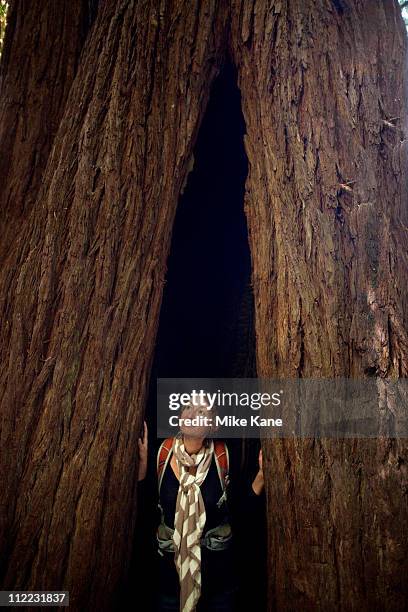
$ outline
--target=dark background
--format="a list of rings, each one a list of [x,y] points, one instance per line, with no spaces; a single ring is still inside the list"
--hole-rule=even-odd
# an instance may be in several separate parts
[[[161,440],[156,440],[156,377],[202,378],[209,377],[256,377],[253,294],[251,288],[251,264],[246,221],[243,205],[248,163],[244,149],[243,136],[245,129],[234,67],[228,58],[213,85],[209,102],[200,129],[194,152],[195,161],[183,195],[179,199],[173,231],[148,399],[146,417],[149,429],[149,470],[138,507],[138,518],[131,581],[126,587],[121,605],[135,602],[135,586],[141,610],[153,610],[155,571],[154,559],[155,531],[159,517],[156,507],[157,501],[156,456]],[[242,610],[264,610],[265,604],[266,534],[263,514],[247,526],[248,516],[240,516],[239,499],[234,501],[235,535],[238,545],[241,589],[240,598]],[[258,469],[259,440],[228,439],[231,474],[240,479],[238,487],[249,487]],[[147,587],[139,593],[141,584]]]

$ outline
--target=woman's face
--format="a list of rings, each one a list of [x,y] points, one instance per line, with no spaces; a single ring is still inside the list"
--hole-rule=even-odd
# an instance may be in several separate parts
[[[180,429],[183,434],[192,437],[201,438],[203,439],[208,436],[211,432],[213,424],[215,426],[213,410],[208,409],[208,403],[195,404],[191,404],[183,408],[180,417],[181,420],[180,425]],[[191,422],[185,421],[190,418]]]

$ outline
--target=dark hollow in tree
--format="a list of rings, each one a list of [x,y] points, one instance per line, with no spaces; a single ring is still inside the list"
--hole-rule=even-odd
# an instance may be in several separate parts
[[[254,308],[251,284],[251,266],[247,227],[243,204],[248,165],[243,143],[245,127],[236,80],[236,70],[228,56],[212,87],[210,97],[193,152],[193,159],[185,188],[177,206],[155,350],[146,415],[150,433],[149,474],[150,483],[143,487],[146,499],[140,499],[131,579],[126,586],[120,606],[131,602],[136,584],[145,585],[145,589],[138,589],[139,605],[146,611],[154,609],[154,592],[148,579],[149,575],[156,575],[154,560],[155,532],[159,518],[155,507],[157,482],[154,470],[157,450],[161,440],[156,440],[156,377],[193,378],[256,377],[255,349]],[[262,515],[257,516],[258,524],[247,524],[237,502],[233,508],[236,548],[239,554],[237,566],[240,587],[239,602],[242,610],[265,608],[266,583],[265,568],[265,527]],[[259,440],[227,439],[235,479],[240,474],[240,486],[249,488],[258,468]]]
[[[343,13],[327,0],[248,1],[136,2],[102,0],[81,56],[31,211],[11,244],[5,265],[0,268],[0,383],[1,581],[4,589],[69,589],[74,610],[110,610],[122,577],[128,573],[137,509],[137,441],[145,410],[173,221],[213,79],[218,73],[228,47],[236,69],[246,130],[244,141],[249,166],[244,201],[252,263],[257,374],[261,377],[364,377],[375,372],[377,377],[408,377],[408,260],[406,248],[407,191],[405,187],[407,103],[406,32],[396,0],[347,0]],[[403,610],[407,600],[408,518],[406,499],[407,442],[402,439],[371,440],[264,440],[263,447],[267,508],[268,610]]]

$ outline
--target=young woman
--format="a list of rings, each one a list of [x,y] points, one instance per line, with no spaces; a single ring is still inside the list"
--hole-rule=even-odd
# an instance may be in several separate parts
[[[167,440],[168,453],[162,451],[164,442],[158,451],[157,466],[161,455],[166,457],[159,479],[159,507],[161,515],[161,520],[157,530],[159,580],[157,598],[157,610],[161,612],[202,612],[206,611],[231,612],[237,610],[236,601],[237,581],[235,560],[236,554],[231,527],[231,515],[228,501],[232,483],[220,468],[224,454],[229,454],[225,443],[210,438],[214,431],[212,426],[187,426],[182,424],[175,438]],[[239,492],[239,504],[256,506],[263,491],[262,451],[259,451],[259,470],[248,491]],[[144,435],[139,440],[139,482],[145,479],[147,468],[147,426],[144,422]],[[191,404],[181,412],[182,419],[211,414],[206,404],[195,405]]]

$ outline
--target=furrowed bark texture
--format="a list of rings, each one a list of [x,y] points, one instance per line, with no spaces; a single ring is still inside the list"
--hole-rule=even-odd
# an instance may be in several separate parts
[[[6,33],[0,68],[0,168],[1,183],[0,190],[0,263],[6,255],[24,220],[28,215],[36,198],[52,144],[60,122],[69,90],[77,69],[82,48],[96,12],[97,0],[71,0],[67,2],[56,2],[52,0],[12,0],[8,12]]]
[[[253,267],[257,346],[257,374],[262,377],[407,376],[408,360],[407,323],[407,199],[401,186],[407,171],[404,155],[403,130],[406,117],[406,35],[396,2],[291,2],[244,2],[233,5],[232,42],[247,129],[245,140],[249,161],[246,202]],[[407,496],[407,445],[405,440],[299,440],[264,441],[268,513],[270,610],[403,610],[407,600],[407,553],[408,519]]]
[[[407,171],[402,129],[407,115],[405,88],[406,39],[397,4],[391,1],[255,1],[164,3],[103,0],[69,95],[38,193],[1,273],[0,390],[2,419],[0,481],[5,484],[1,499],[0,564],[3,588],[70,589],[72,609],[110,609],[115,590],[128,565],[136,508],[137,439],[143,416],[174,214],[213,79],[217,75],[227,43],[237,67],[247,131],[245,142],[250,167],[245,200],[252,260],[258,375],[264,377],[407,376],[407,263],[406,259],[407,201],[400,174]],[[313,441],[263,441],[267,493],[270,609],[351,610],[401,610],[406,598],[407,552],[407,445],[395,440]]]
[[[222,51],[226,10],[216,11],[216,2],[159,5],[151,2],[101,2],[93,32],[71,89],[36,203],[14,247],[0,281],[3,297],[1,339],[1,408],[3,419],[1,438],[0,477],[6,484],[1,500],[1,535],[3,584],[29,589],[65,588],[70,591],[73,609],[111,609],[112,592],[126,569],[129,559],[136,508],[137,448],[175,208],[208,94]]]

